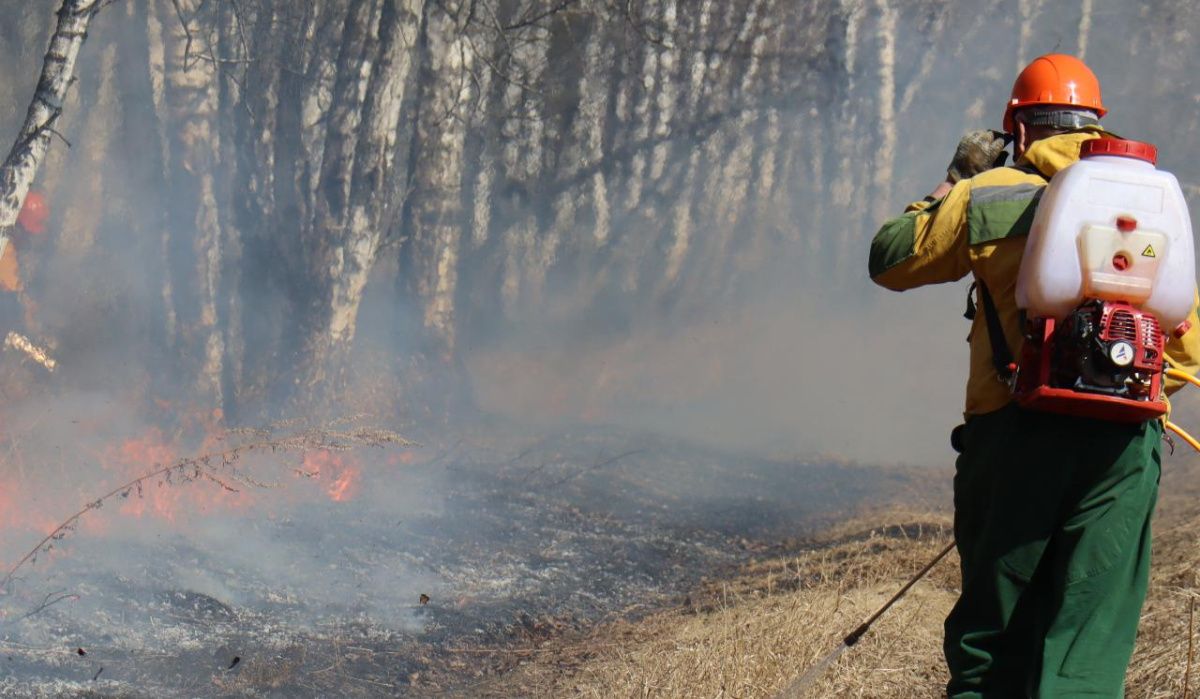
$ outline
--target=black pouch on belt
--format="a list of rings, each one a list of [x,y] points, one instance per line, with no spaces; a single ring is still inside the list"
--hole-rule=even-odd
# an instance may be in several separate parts
[[[964,435],[966,424],[964,423],[953,428],[950,435],[950,443],[955,452],[961,454],[964,450]]]

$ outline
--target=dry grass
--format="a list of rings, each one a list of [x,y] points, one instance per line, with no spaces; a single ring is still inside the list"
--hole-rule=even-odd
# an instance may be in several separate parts
[[[593,636],[525,652],[524,666],[493,684],[472,689],[472,696],[672,697],[771,697],[840,644],[840,639],[867,617],[949,541],[949,515],[891,510],[849,522],[831,531],[806,554],[758,563],[734,581],[715,584],[695,594],[683,606],[634,623],[615,623],[597,631]],[[1163,508],[1158,521],[1153,581],[1128,682],[1127,697],[1183,697],[1189,652],[1189,631],[1195,635],[1200,621],[1190,608],[1199,592],[1196,569],[1200,556],[1200,508],[1195,506],[1197,468],[1179,464],[1164,482]],[[941,697],[946,678],[941,656],[942,622],[957,596],[957,559],[952,553],[852,649],[840,656],[806,696],[814,697]],[[1200,668],[1191,668],[1192,693],[1199,682]]]

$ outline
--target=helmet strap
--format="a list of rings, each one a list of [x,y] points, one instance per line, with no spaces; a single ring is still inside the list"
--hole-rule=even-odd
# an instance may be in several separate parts
[[[1019,121],[1028,126],[1047,127],[1059,130],[1074,130],[1099,124],[1099,120],[1092,112],[1079,110],[1060,110],[1032,109],[1019,112],[1014,117]]]

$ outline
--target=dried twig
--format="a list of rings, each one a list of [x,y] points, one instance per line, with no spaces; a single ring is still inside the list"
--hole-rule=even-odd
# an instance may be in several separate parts
[[[545,19],[553,16],[567,9],[570,5],[575,4],[576,0],[561,0],[556,5],[546,10],[536,13],[531,13],[521,18],[514,22],[501,27],[502,31],[511,31],[535,25]]]
[[[14,621],[14,623],[30,618],[51,607],[61,602],[68,600],[74,601],[79,599],[79,595],[62,591],[47,593],[42,602],[36,607]]]
[[[585,474],[599,469],[617,462],[631,456],[644,453],[647,449],[634,449],[596,463],[589,467],[580,471],[569,474],[548,484],[549,488],[562,485]]]

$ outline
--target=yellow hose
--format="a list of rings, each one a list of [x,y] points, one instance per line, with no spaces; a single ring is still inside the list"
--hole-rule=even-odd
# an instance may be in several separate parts
[[[1174,368],[1169,368],[1165,370],[1165,374],[1169,377],[1188,382],[1196,386],[1200,387],[1200,379],[1184,371]]]
[[[1171,367],[1165,370],[1165,375],[1169,377],[1184,381],[1193,385],[1200,387],[1200,379],[1178,368],[1179,365],[1167,355],[1164,355]],[[1164,421],[1165,427],[1176,434],[1198,452],[1200,452],[1200,441],[1168,419]]]
[[[1172,422],[1168,420],[1164,422],[1166,428],[1174,432],[1194,449],[1198,452],[1200,452],[1200,441]]]

